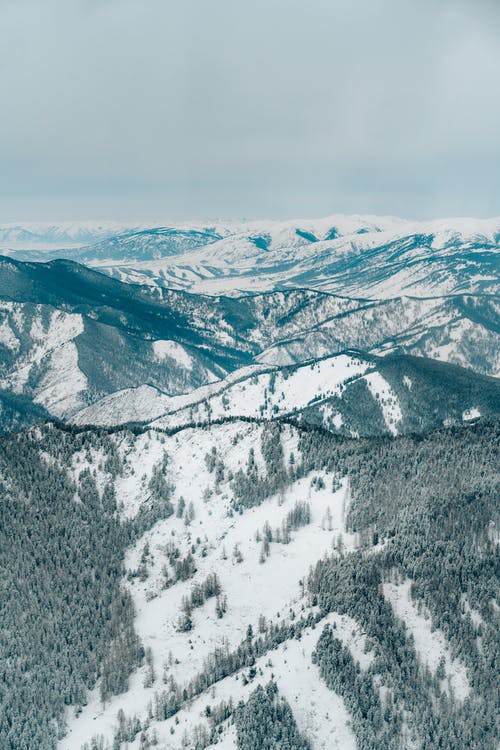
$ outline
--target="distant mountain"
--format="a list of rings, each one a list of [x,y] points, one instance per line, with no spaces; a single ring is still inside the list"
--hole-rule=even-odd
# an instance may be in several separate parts
[[[26,412],[26,420],[41,409],[63,420],[119,391],[149,387],[168,397],[188,393],[231,375],[238,380],[245,376],[244,368],[255,364],[259,369],[280,368],[323,359],[355,348],[366,358],[381,354],[408,354],[439,359],[494,376],[500,371],[498,307],[494,298],[482,295],[423,300],[406,298],[377,302],[347,298],[306,290],[294,290],[236,298],[200,296],[176,291],[125,284],[73,262],[23,263],[7,258],[0,259],[0,389],[4,394],[24,398],[18,403],[35,405]],[[133,422],[151,418],[141,414],[142,395],[136,409],[131,402],[127,407]],[[24,419],[20,412],[15,418],[4,411],[6,427]],[[114,417],[124,422],[122,404]],[[446,417],[444,404],[437,422]]]
[[[38,248],[32,244],[33,230],[16,228],[16,245],[8,254],[23,260],[42,260],[65,257],[98,267],[102,271],[124,281],[215,295],[250,293],[293,288],[310,288],[353,297],[385,299],[406,295],[423,298],[439,296],[498,292],[498,255],[500,251],[500,219],[483,220],[461,219],[415,222],[387,217],[360,217],[332,216],[322,220],[266,221],[215,223],[211,226],[200,224],[153,227],[117,228],[113,234],[112,226],[73,230],[63,229],[42,234]],[[84,237],[86,230],[91,240],[83,247],[49,248],[48,240],[59,237]],[[0,228],[0,245],[8,248],[1,236],[15,231]],[[27,247],[23,248],[23,231]]]
[[[221,239],[221,235],[212,230],[186,230],[158,227],[128,231],[121,229],[113,234],[111,225],[98,233],[96,229],[90,230],[97,233],[86,235],[83,229],[78,232],[73,240],[71,233],[65,231],[49,233],[42,235],[47,246],[43,249],[34,246],[30,249],[17,249],[8,254],[19,260],[44,261],[54,259],[67,258],[92,265],[102,261],[149,261],[197,250]],[[16,238],[16,244],[22,248],[24,235],[30,243],[41,243],[40,237],[35,241],[28,232]],[[91,245],[80,247],[82,240],[85,236],[87,240],[98,239],[102,234],[103,238]],[[60,247],[59,244],[65,237],[68,247]],[[0,229],[0,242],[2,239],[2,234]],[[55,248],[50,246],[56,242]]]
[[[147,226],[142,224],[133,225],[110,221],[82,221],[78,222],[40,222],[12,223],[0,225],[0,249],[4,252],[8,249],[18,251],[21,255],[25,249],[27,255],[35,255],[39,252],[45,251],[49,254],[54,251],[59,254],[61,249],[72,249],[119,235],[125,232],[137,231]]]

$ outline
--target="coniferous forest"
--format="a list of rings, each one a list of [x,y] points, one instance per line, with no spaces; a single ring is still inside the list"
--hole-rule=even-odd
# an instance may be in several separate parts
[[[227,647],[215,652],[190,684],[171,680],[167,692],[159,693],[154,666],[135,629],[133,590],[126,583],[125,552],[157,524],[196,524],[195,513],[182,501],[174,514],[175,487],[167,455],[158,462],[145,486],[145,510],[129,519],[121,512],[116,490],[127,469],[123,456],[145,432],[84,430],[46,425],[0,438],[1,513],[1,655],[0,732],[3,747],[13,750],[52,750],[67,732],[67,717],[81,713],[95,687],[102,706],[129,689],[131,676],[139,669],[148,668],[158,708],[130,723],[126,733],[118,724],[113,747],[122,747],[120,736],[149,747],[155,736],[152,728],[189,705],[212,686],[242,670],[254,692],[220,712],[223,719],[208,730],[197,730],[195,747],[217,744],[223,722],[235,726],[238,748],[310,748],[310,740],[298,728],[291,708],[273,681],[259,682],[259,664],[285,643],[301,639],[311,626],[317,634],[310,661],[328,689],[341,696],[349,713],[358,748],[404,748],[413,740],[424,750],[431,748],[493,750],[498,744],[498,667],[500,655],[498,596],[499,424],[495,419],[415,437],[351,439],[334,436],[322,430],[269,423],[245,423],[248,431],[260,430],[263,461],[260,466],[253,448],[239,473],[225,477],[235,493],[228,512],[242,518],[273,495],[283,495],[307,477],[325,477],[312,482],[313,492],[331,492],[348,477],[346,527],[356,538],[355,550],[344,549],[341,538],[333,540],[330,553],[313,564],[306,579],[306,597],[299,617],[250,628],[236,650]],[[422,662],[409,629],[395,614],[384,593],[384,585],[411,581],[411,596],[416,606],[431,614],[432,627],[445,634],[451,656],[465,666],[470,690],[465,698],[453,694],[442,663],[432,670]],[[223,622],[228,605],[223,582],[213,573],[195,585],[189,582],[206,551],[193,544],[191,570],[177,581],[167,576],[163,586],[187,585],[179,616],[190,619],[215,599]],[[311,523],[311,503],[290,506],[281,529],[274,531],[267,522],[255,535],[267,542],[269,559]],[[348,616],[360,626],[372,659],[368,669],[362,669],[350,649],[323,620],[331,613]],[[217,487],[222,483],[226,465],[209,452],[208,470]],[[296,451],[285,459],[282,436],[292,429],[297,435]],[[144,549],[138,577],[147,580],[150,550]],[[178,554],[169,548],[167,555],[176,570]],[[94,746],[107,747],[111,740],[95,737]],[[242,564],[235,550],[227,564]],[[204,428],[204,437],[210,444],[212,430]]]

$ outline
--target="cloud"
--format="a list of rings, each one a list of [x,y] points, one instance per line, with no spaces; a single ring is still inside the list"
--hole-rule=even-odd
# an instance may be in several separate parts
[[[5,216],[34,214],[107,215],[114,213],[173,216],[201,215],[316,214],[335,211],[378,211],[420,216],[441,213],[496,213],[500,190],[495,175],[498,170],[500,103],[496,94],[500,57],[492,19],[498,17],[496,5],[488,0],[416,4],[410,0],[359,0],[355,4],[332,0],[211,0],[140,0],[46,0],[42,3],[19,0],[0,4],[0,21],[4,42],[0,51],[0,161],[0,196]]]

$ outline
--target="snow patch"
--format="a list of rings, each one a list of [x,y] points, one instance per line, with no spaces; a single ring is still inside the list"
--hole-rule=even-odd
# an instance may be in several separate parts
[[[245,423],[230,423],[203,430],[189,428],[169,437],[153,431],[133,438],[123,436],[119,449],[126,471],[116,482],[117,501],[125,516],[132,517],[148,495],[148,481],[154,466],[168,453],[166,477],[175,487],[173,502],[176,508],[181,496],[194,507],[194,519],[188,524],[176,514],[158,522],[126,554],[126,569],[136,570],[146,541],[152,554],[147,580],[128,583],[136,606],[136,629],[145,647],[151,647],[158,679],[153,687],[144,687],[144,666],[131,676],[129,692],[112,697],[104,709],[101,705],[96,687],[79,717],[68,715],[69,733],[59,746],[63,750],[75,750],[99,732],[111,739],[118,709],[145,720],[154,691],[162,688],[161,673],[171,651],[174,662],[168,671],[182,685],[202,669],[205,658],[224,641],[232,650],[245,638],[248,624],[258,634],[259,616],[278,624],[308,612],[308,599],[300,581],[304,581],[310,566],[340,543],[347,552],[354,548],[355,538],[344,526],[348,490],[346,483],[333,492],[331,475],[313,473],[240,515],[231,511],[231,493],[226,474],[246,467],[250,448],[254,448],[256,464],[262,469],[260,442],[263,428]],[[301,641],[289,641],[257,662],[266,682],[273,673],[283,694],[289,700],[300,729],[312,737],[314,748],[354,748],[355,744],[344,702],[323,684],[310,656],[322,628],[321,622],[314,631],[304,633]],[[178,713],[179,727],[173,719],[153,724],[165,746],[178,748],[183,731],[205,721],[204,706],[232,697],[235,703],[254,689],[256,681],[243,689],[242,679],[229,676]],[[227,611],[221,619],[216,615],[214,598],[192,612],[193,630],[186,633],[178,631],[182,600],[196,582],[202,582],[209,573],[216,573],[227,601]],[[255,536],[267,521],[273,530],[280,526],[297,501],[307,501],[311,509],[311,523],[292,532],[289,544],[272,541],[266,562],[260,562],[262,543]],[[163,588],[166,543],[173,541],[183,557],[195,547],[196,573],[192,579]],[[334,613],[327,620],[336,624],[336,635],[347,645],[364,670],[371,664],[372,655],[366,651],[365,636],[352,618]],[[226,477],[216,491],[214,474],[209,472],[205,457],[213,448],[224,461]],[[288,425],[280,432],[286,462],[297,447],[297,433]],[[236,546],[243,555],[239,563],[232,554]],[[225,741],[230,748],[233,735],[229,732]],[[324,481],[310,484],[313,476]],[[170,725],[175,727],[175,736],[170,735]]]
[[[61,417],[70,411],[80,408],[83,404],[79,394],[87,388],[88,382],[86,377],[78,367],[78,351],[74,341],[69,341],[51,353],[48,372],[42,378],[37,388],[35,402],[43,405],[48,411],[56,416]]]
[[[372,396],[380,406],[384,420],[388,430],[394,435],[398,434],[397,424],[402,420],[402,413],[400,405],[396,395],[388,382],[384,379],[380,373],[375,371],[365,376],[365,380]]]
[[[157,359],[162,361],[168,358],[174,359],[179,366],[191,371],[193,368],[193,358],[182,345],[175,341],[171,340],[155,340],[152,344],[154,354]]]
[[[457,700],[462,701],[468,696],[471,690],[468,680],[466,669],[460,661],[451,656],[449,646],[443,633],[439,630],[433,629],[430,613],[424,609],[419,613],[416,603],[411,599],[411,580],[406,580],[403,584],[383,583],[383,590],[384,596],[390,603],[396,616],[404,621],[409,631],[413,636],[416,651],[422,661],[434,674],[442,658],[444,658],[446,679],[442,681],[442,687],[453,693]]]
[[[470,421],[478,418],[482,415],[481,414],[478,408],[472,407],[472,408],[465,410],[462,414],[462,420],[465,421]]]
[[[7,319],[3,319],[0,324],[0,344],[3,344],[7,348],[13,351],[18,351],[20,344],[18,339],[14,333]]]

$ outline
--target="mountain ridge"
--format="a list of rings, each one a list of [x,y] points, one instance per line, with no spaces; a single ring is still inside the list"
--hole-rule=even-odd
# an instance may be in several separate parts
[[[78,425],[109,426],[121,423],[172,429],[185,425],[207,425],[227,418],[262,418],[282,420],[292,419],[299,423],[317,425],[335,433],[354,436],[364,435],[424,433],[452,423],[496,415],[500,410],[500,383],[498,379],[479,376],[457,366],[407,355],[381,357],[369,356],[360,352],[347,351],[297,365],[281,367],[249,367],[246,372],[235,371],[229,378],[195,390],[183,396],[169,397],[146,384],[137,389],[117,392],[73,415],[71,422]],[[297,397],[287,405],[280,403],[279,391],[283,388]],[[311,397],[303,396],[308,388]]]
[[[3,251],[18,259],[40,261],[63,256],[84,262],[125,281],[210,294],[241,294],[282,288],[305,287],[372,298],[388,298],[407,293],[419,296],[499,291],[495,259],[500,246],[500,219],[479,220],[463,219],[412,221],[389,217],[333,216],[323,219],[307,220],[230,222],[181,222],[161,227],[143,227],[96,238],[96,242],[85,247],[51,250],[17,248]]]
[[[499,307],[494,296],[484,295],[426,299],[403,297],[390,300],[366,300],[307,290],[275,291],[240,297],[196,295],[182,291],[137,286],[118,281],[72,261],[58,260],[45,264],[23,262],[4,257],[0,259],[0,345],[2,354],[0,389],[30,398],[56,417],[67,417],[109,394],[148,383],[171,396],[186,393],[250,365],[286,367],[353,349],[373,355],[410,354],[444,360],[491,376],[500,372],[500,355],[498,351]],[[20,418],[9,414],[8,423]]]

